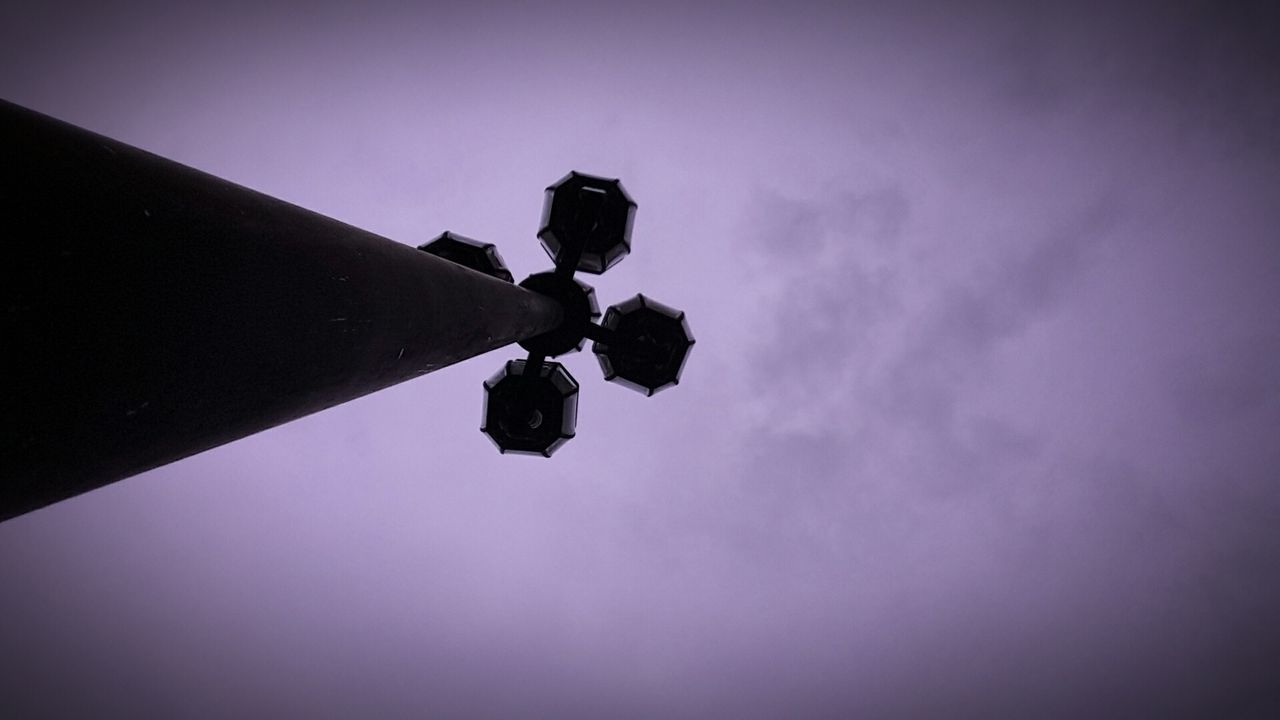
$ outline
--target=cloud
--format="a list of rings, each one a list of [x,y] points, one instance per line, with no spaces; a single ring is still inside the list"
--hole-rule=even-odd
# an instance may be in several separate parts
[[[1280,145],[1272,129],[1280,116],[1280,77],[1273,69],[1280,65],[1280,47],[1273,41],[1280,28],[1280,11],[1273,2],[1254,0],[1227,3],[1202,0],[1198,2],[1109,4],[1085,10],[1079,6],[1052,8],[1031,5],[1002,9],[999,19],[991,18],[990,50],[981,72],[993,80],[993,95],[1014,111],[1041,118],[1088,108],[1113,113],[1135,113],[1176,129],[1183,139],[1211,137],[1234,152],[1253,152],[1275,157]]]
[[[753,351],[754,389],[766,416],[748,444],[749,448],[790,433],[824,438],[878,455],[901,445],[901,433],[908,432],[919,456],[940,456],[939,464],[953,466],[952,476],[966,477],[981,452],[1023,452],[1035,442],[993,418],[966,417],[957,404],[989,370],[985,357],[997,344],[1015,342],[1022,331],[1070,297],[1073,287],[1095,262],[1097,248],[1114,232],[1119,216],[1118,201],[1107,195],[1025,242],[976,240],[972,251],[983,256],[982,269],[942,268],[911,262],[911,257],[950,238],[903,237],[908,205],[900,190],[882,188],[868,193],[849,193],[825,202],[767,199],[752,212],[778,211],[773,222],[757,221],[751,224],[762,229],[754,244],[785,280],[763,325],[771,330]],[[787,223],[802,229],[812,245],[806,253],[780,256],[774,239],[786,235]],[[860,464],[847,458],[833,467],[849,468]]]
[[[1019,208],[1018,220],[940,205],[919,178],[908,174],[876,190],[816,188],[809,198],[759,193],[747,213],[758,266],[782,279],[770,290],[765,332],[750,355],[754,417],[735,464],[745,536],[760,538],[781,567],[827,567],[875,588],[859,594],[832,578],[830,603],[814,610],[813,627],[866,644],[861,652],[818,641],[812,666],[839,667],[881,650],[879,686],[810,677],[805,695],[817,707],[858,707],[877,716],[1133,715],[1262,717],[1280,707],[1265,670],[1280,656],[1280,633],[1259,627],[1280,597],[1280,544],[1266,528],[1278,509],[1272,479],[1280,457],[1271,447],[1279,418],[1274,332],[1208,325],[1187,343],[1164,334],[1178,316],[1245,316],[1257,309],[1247,291],[1264,260],[1248,242],[1258,220],[1230,215],[1229,206],[1257,207],[1264,192],[1226,200],[1201,186],[1235,183],[1239,167],[1193,160],[1232,154],[1235,140],[1262,139],[1258,126],[1192,107],[1212,96],[1199,62],[1138,53],[1138,70],[1092,85],[1100,77],[1062,67],[1054,50],[1032,41],[1041,55],[1004,99],[1024,118],[1006,126],[1015,137],[1048,116],[1076,117],[1065,126],[1161,139],[1132,148],[1092,145],[1091,153],[1119,151],[1103,173],[1064,174],[1062,167],[1030,168],[1010,153],[966,180],[979,187],[1000,176],[1062,176],[1056,200],[1015,187],[992,208]],[[1181,185],[1150,174],[1147,155],[1166,152],[1169,138],[1205,177]],[[1268,102],[1251,95],[1270,82],[1239,66],[1238,84],[1221,102],[1249,116]],[[1057,378],[1077,374],[1096,380],[1088,395],[1046,393]],[[874,618],[901,643],[883,648],[850,618]],[[1188,83],[1144,88],[1135,78],[1157,66],[1166,59],[1163,78],[1188,77]],[[1034,396],[1010,394],[1009,366],[1038,362],[1018,389]],[[1173,32],[1142,42],[1189,47],[1202,43]],[[1218,242],[1202,231],[1206,211],[1232,240]],[[1138,93],[1119,117],[1109,103],[1126,90]],[[1213,276],[1194,292],[1172,277]],[[886,610],[884,597],[921,597]],[[1172,116],[1156,123],[1146,102]],[[935,148],[942,167],[954,154]],[[1229,125],[1240,138],[1217,135]]]

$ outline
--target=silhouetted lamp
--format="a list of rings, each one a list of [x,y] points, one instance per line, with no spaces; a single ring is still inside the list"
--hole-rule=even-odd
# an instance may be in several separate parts
[[[613,338],[594,342],[593,348],[606,379],[650,395],[678,383],[690,349],[695,342],[684,313],[639,294],[628,300],[609,308],[605,315],[602,328],[613,333]]]
[[[547,189],[539,237],[545,250],[559,269],[565,267],[600,275],[630,253],[630,237],[637,205],[624,190],[619,180],[596,177],[572,171]]]
[[[577,411],[578,384],[563,366],[554,362],[541,362],[535,374],[527,373],[525,360],[515,359],[507,362],[503,368],[484,383],[485,392],[482,431],[489,436],[503,453],[535,454],[548,457],[575,434]]]
[[[513,277],[493,243],[484,243],[447,231],[428,243],[421,245],[418,249],[506,282],[513,282]]]

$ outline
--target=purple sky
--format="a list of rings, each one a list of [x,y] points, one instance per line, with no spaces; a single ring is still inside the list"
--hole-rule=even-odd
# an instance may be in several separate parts
[[[565,360],[582,385],[578,436],[550,460],[499,456],[478,430],[482,381],[517,351],[505,349],[0,525],[0,703],[24,716],[127,717],[1177,717],[1266,718],[1279,716],[1280,574],[1280,13],[1267,1],[1119,10],[1111,4],[808,4],[554,4],[538,10],[471,3],[259,7],[259,3],[81,7],[12,2],[0,8],[0,96],[408,244],[449,229],[496,243],[518,277],[550,266],[535,237],[544,187],[571,169],[621,178],[640,205],[631,257],[594,283],[603,306],[641,291],[687,311],[698,340],[680,387],[649,398],[603,382],[590,352]]]

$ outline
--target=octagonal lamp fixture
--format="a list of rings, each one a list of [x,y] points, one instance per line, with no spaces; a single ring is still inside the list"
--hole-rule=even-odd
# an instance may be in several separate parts
[[[507,282],[513,282],[513,276],[493,243],[483,243],[452,232],[446,231],[429,242],[419,246],[418,249],[471,269]]]
[[[683,311],[682,312],[640,294],[608,309],[602,323],[603,328],[612,332],[614,338],[593,342],[593,351],[597,356],[605,379],[649,395],[678,384],[688,353],[695,342]]]
[[[573,269],[594,274],[601,274],[622,260],[631,251],[630,239],[637,206],[617,179],[609,179],[576,172],[571,172],[547,188],[541,225],[538,235],[545,250],[558,267],[567,264]]]
[[[481,430],[492,440],[502,453],[532,454],[549,457],[566,442],[574,437],[576,431],[578,384],[563,366],[554,362],[541,362],[535,370],[520,358],[509,361],[483,384],[485,397]]]

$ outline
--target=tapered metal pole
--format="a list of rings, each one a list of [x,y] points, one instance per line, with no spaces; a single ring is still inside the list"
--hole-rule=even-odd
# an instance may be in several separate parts
[[[552,330],[561,322],[561,307],[550,298],[455,265],[442,259],[23,108],[0,101],[0,362],[0,521],[423,374],[498,347]]]

